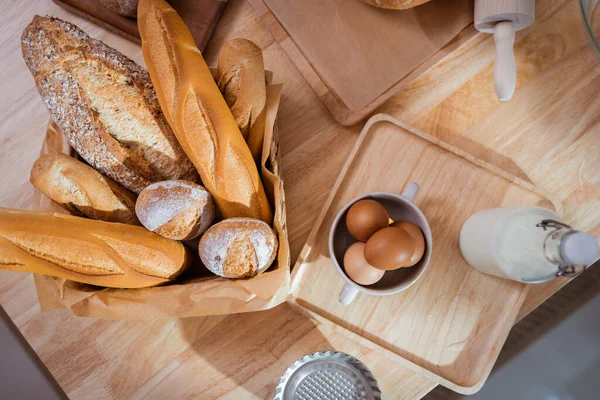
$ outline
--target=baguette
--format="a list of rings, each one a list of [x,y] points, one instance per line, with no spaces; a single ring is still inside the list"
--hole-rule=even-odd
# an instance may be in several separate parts
[[[136,196],[131,192],[115,183],[87,165],[69,156],[58,153],[50,153],[42,156],[34,163],[30,176],[30,180],[34,187],[73,215],[111,222],[118,222],[136,225],[141,225],[135,213]]]
[[[197,173],[181,148],[162,114],[147,71],[117,51],[90,37],[74,25],[56,18],[36,16],[23,32],[21,45],[24,59],[33,76],[39,92],[53,119],[67,138],[71,145],[89,165],[136,193],[153,182],[171,179],[198,181]]]
[[[270,224],[273,216],[256,165],[235,121],[187,27],[172,7],[162,0],[140,0],[138,8],[138,21],[144,57],[164,113],[184,150],[199,172],[205,188],[210,192],[223,218],[248,217],[262,220]]]
[[[141,227],[93,220],[62,214],[42,213],[0,208],[0,269],[38,273],[100,286],[120,288],[138,288],[158,285],[175,279],[188,264],[188,256],[182,243],[163,238]]]
[[[242,134],[248,145],[256,164],[260,163],[262,151],[265,126],[266,108],[266,89],[264,63],[261,49],[251,41],[239,37],[228,41],[221,48],[218,59],[217,82]]]

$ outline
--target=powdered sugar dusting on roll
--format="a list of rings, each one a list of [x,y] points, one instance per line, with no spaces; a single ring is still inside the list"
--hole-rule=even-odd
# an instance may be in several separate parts
[[[277,238],[269,225],[262,221],[246,218],[232,218],[223,221],[209,228],[202,237],[199,246],[200,256],[204,265],[215,274],[232,278],[253,276],[263,272],[271,265],[275,257],[277,246]],[[250,241],[252,248],[252,254],[238,252],[228,255],[228,251],[235,241],[241,242]],[[240,276],[229,276],[223,265],[227,264],[239,264]]]
[[[153,231],[173,219],[176,215],[189,208],[195,207],[198,201],[207,201],[210,195],[206,191],[200,190],[185,182],[175,181],[165,181],[150,185],[144,190],[150,192],[154,192],[158,189],[164,189],[166,193],[172,193],[172,195],[151,197],[147,200],[151,204],[150,209],[145,216],[144,226],[148,229]],[[182,189],[179,192],[171,191],[176,188]]]
[[[195,216],[194,220],[177,221],[179,226],[168,227],[173,234],[166,236],[177,240],[189,239],[198,235],[206,230],[214,218],[215,208],[210,194],[199,185],[185,181],[163,181],[148,186],[140,193],[136,205],[136,213],[141,222],[148,230],[157,231],[183,213],[196,210],[188,215]],[[160,234],[165,233],[162,228]],[[180,232],[187,229],[191,231]]]

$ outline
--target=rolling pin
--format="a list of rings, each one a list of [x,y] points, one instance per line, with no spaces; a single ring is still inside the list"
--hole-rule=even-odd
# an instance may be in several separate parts
[[[516,67],[513,48],[515,37],[515,32],[531,25],[535,19],[535,0],[475,0],[475,11],[474,24],[477,30],[487,33],[493,33],[496,49],[496,55],[494,73],[494,82],[497,95],[501,101],[509,101],[513,96],[516,84]]]

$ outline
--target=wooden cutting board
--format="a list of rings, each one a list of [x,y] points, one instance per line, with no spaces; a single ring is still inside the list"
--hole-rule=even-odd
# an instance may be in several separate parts
[[[507,206],[536,205],[560,212],[562,207],[539,194],[536,188],[507,173],[437,139],[404,124],[387,115],[380,114],[371,118],[362,132],[335,185],[323,211],[311,233],[296,265],[292,279],[291,301],[322,319],[328,320],[409,361],[413,367],[448,388],[466,394],[476,392],[486,380],[525,298],[527,285],[480,273],[465,262],[459,250],[459,232],[465,220],[477,210]],[[433,236],[432,257],[429,267],[419,281],[402,293],[380,297],[360,293],[350,305],[344,307],[337,298],[345,282],[331,263],[328,250],[328,234],[336,214],[347,202],[366,192],[383,191],[398,193],[411,181],[417,182],[421,186],[415,201],[429,221]]]
[[[435,64],[443,57],[475,34],[473,26],[473,0],[435,0],[417,7],[403,11],[381,9],[365,4],[358,0],[304,0],[300,1],[272,0],[248,0],[274,36],[336,120],[345,125],[356,123]]]
[[[209,39],[212,34],[228,0],[170,0],[169,2],[187,24],[196,42],[198,48],[203,51]],[[75,14],[126,38],[140,44],[140,38],[136,19],[122,16],[106,8],[97,0],[53,0],[53,2]]]

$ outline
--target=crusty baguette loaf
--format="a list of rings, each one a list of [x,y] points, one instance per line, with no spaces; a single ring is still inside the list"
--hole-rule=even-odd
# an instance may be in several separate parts
[[[135,211],[140,221],[147,229],[167,238],[175,240],[187,240],[195,238],[202,234],[211,224],[215,216],[216,211],[212,197],[202,186],[187,181],[165,181],[152,184],[144,189],[140,194],[135,205]]]
[[[35,80],[38,89],[53,118],[75,150],[93,167],[127,188],[137,193],[153,182],[171,179],[198,181],[197,172],[182,150],[160,110],[158,101],[147,71],[117,51],[90,37],[74,25],[56,18],[36,16],[22,34],[22,50],[25,61]]]
[[[272,213],[256,165],[235,121],[187,27],[176,12],[164,0],[141,0],[138,7],[138,22],[144,56],[162,108],[181,145],[199,172],[204,185],[211,194],[223,218],[240,217],[256,218],[271,223]]]
[[[430,1],[432,0],[360,0],[366,3],[380,8],[393,9],[399,9],[397,10],[412,8]]]
[[[135,213],[136,195],[122,187],[89,166],[69,156],[55,152],[43,155],[33,165],[30,176],[30,180],[33,186],[73,215],[111,222],[118,222],[136,225],[141,225]]]
[[[227,41],[221,48],[218,59],[217,81],[218,86],[230,108],[240,130],[249,147],[254,160],[259,164],[262,153],[266,112],[266,89],[264,63],[261,49],[250,40],[239,38]]]
[[[0,269],[22,271],[49,275],[100,286],[123,288],[135,288],[153,286],[168,282],[178,276],[187,265],[188,257],[182,243],[160,237],[142,227],[87,219],[63,214],[42,213],[0,208]]]
[[[262,221],[248,218],[231,218],[215,224],[206,231],[199,242],[199,254],[203,263],[209,270],[218,275],[229,278],[249,278],[257,275],[268,269],[276,257],[278,246],[277,237],[271,227]]]
[[[138,0],[98,0],[102,5],[108,9],[120,15],[127,17],[136,17],[137,11]]]

